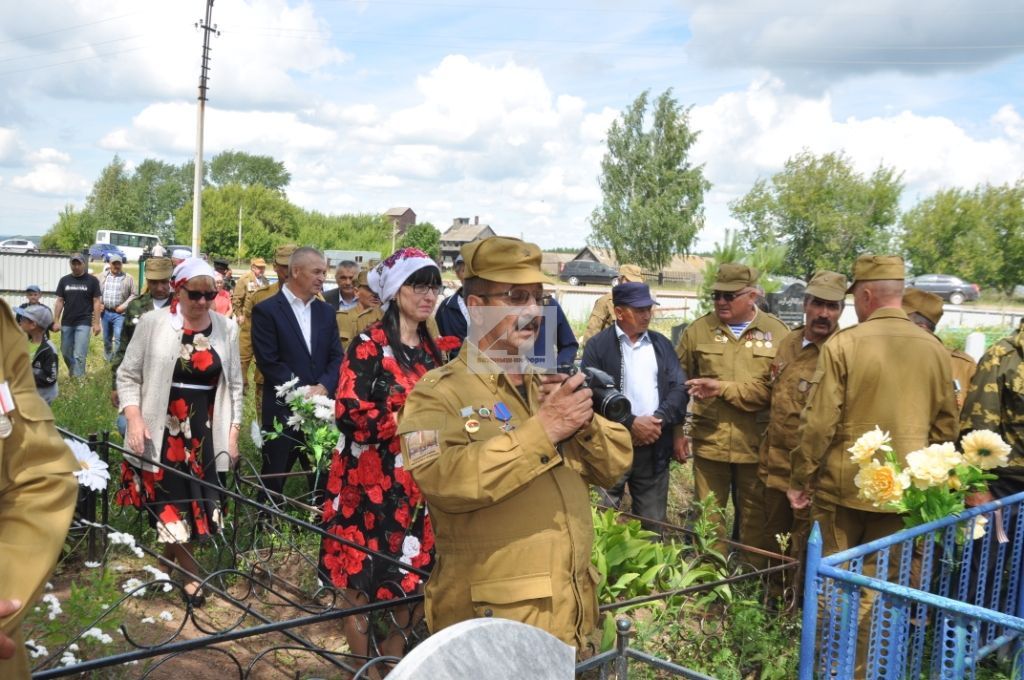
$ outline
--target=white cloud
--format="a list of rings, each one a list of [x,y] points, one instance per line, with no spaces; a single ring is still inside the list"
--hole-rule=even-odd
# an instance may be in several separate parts
[[[36,164],[40,163],[65,164],[70,163],[71,159],[70,155],[53,148],[42,148],[27,155],[26,159],[31,163]]]
[[[9,184],[15,188],[41,194],[78,197],[88,190],[89,184],[86,180],[62,165],[53,163],[41,163],[25,175],[14,177]]]
[[[13,129],[0,127],[0,166],[12,166],[20,164],[24,153],[24,148],[17,132]]]

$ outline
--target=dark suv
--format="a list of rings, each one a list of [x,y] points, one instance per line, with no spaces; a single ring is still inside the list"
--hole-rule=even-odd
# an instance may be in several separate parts
[[[973,301],[978,299],[980,292],[980,287],[976,284],[966,282],[956,276],[937,274],[925,274],[908,280],[906,285],[938,295],[952,304],[959,305],[966,301]]]
[[[610,285],[617,279],[618,273],[616,269],[603,263],[584,260],[574,260],[564,264],[559,276],[560,280],[567,282],[573,286],[591,283]]]

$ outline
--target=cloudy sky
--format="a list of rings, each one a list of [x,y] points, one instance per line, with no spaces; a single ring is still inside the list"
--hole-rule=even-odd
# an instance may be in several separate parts
[[[672,88],[702,133],[693,154],[713,184],[699,247],[708,247],[732,225],[727,204],[804,148],[819,153],[843,149],[863,172],[885,163],[904,172],[906,207],[942,187],[1011,182],[1024,175],[1024,4],[1017,0],[631,0],[217,0],[206,136],[207,158],[225,148],[267,154],[284,161],[293,178],[287,194],[298,205],[327,212],[375,212],[406,205],[443,230],[455,216],[478,216],[500,233],[521,234],[546,246],[582,245],[589,231],[587,219],[600,197],[596,182],[607,126],[642,91]],[[201,33],[193,26],[205,13],[205,0],[40,0],[0,5],[0,234],[42,234],[67,202],[80,206],[102,167],[117,153],[132,166],[148,156],[180,164],[193,156]]]

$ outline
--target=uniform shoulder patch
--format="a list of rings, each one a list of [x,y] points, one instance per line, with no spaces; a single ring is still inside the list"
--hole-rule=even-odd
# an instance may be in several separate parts
[[[403,434],[403,450],[408,466],[412,467],[434,458],[440,453],[439,434],[438,430],[419,430]]]

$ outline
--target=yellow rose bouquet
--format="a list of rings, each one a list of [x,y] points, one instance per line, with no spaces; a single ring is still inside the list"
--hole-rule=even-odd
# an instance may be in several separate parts
[[[852,459],[860,468],[854,480],[859,490],[859,497],[882,509],[902,513],[906,528],[916,526],[962,512],[966,508],[965,500],[968,494],[986,490],[988,481],[997,478],[987,471],[1007,464],[1010,448],[997,433],[987,430],[972,431],[961,439],[961,453],[952,442],[936,444],[908,453],[903,465],[892,449],[890,435],[877,427],[865,433],[848,449]],[[985,531],[984,517],[979,517],[974,526],[975,539],[983,536]]]

